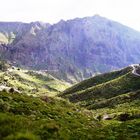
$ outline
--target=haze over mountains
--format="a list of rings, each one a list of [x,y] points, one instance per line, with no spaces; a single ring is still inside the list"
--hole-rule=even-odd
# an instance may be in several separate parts
[[[45,23],[37,22],[29,23],[7,22],[0,22],[0,43],[1,41],[0,49],[1,57],[9,60],[15,65],[38,70],[42,69],[47,70],[56,77],[64,80],[70,82],[76,82],[92,76],[93,74],[106,72],[120,68],[135,63],[139,63],[140,57],[140,33],[130,28],[100,16],[97,15],[92,17],[78,18],[72,20],[64,21],[62,20],[56,24],[52,25]]]

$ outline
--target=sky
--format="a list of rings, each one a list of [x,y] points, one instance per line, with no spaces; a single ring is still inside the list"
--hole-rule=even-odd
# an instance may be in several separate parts
[[[27,22],[38,21],[47,22],[52,24],[57,22],[61,20],[62,19],[66,20],[71,19],[78,17],[82,18],[83,17],[89,16],[93,16],[96,14],[119,22],[123,24],[131,27],[135,29],[140,31],[140,0],[0,0],[0,21],[18,21]]]

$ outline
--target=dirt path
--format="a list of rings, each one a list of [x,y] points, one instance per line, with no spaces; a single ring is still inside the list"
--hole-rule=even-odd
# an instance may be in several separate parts
[[[140,65],[139,64],[135,64],[130,66],[133,68],[132,73],[137,76],[140,76],[139,72],[138,74],[137,71],[138,67],[140,70]]]

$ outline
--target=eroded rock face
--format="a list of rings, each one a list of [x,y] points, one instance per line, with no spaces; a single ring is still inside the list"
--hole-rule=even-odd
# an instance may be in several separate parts
[[[5,50],[6,58],[19,65],[31,68],[48,70],[52,74],[61,79],[71,82],[79,81],[91,76],[96,73],[100,73],[109,71],[126,66],[133,63],[139,63],[140,57],[140,33],[133,30],[116,22],[111,21],[105,18],[98,16],[93,16],[95,17],[79,18],[73,20],[63,21],[63,20],[56,24],[52,25],[47,24],[38,22],[28,24],[22,23],[0,23],[0,30],[6,37],[7,35],[10,40],[7,45],[9,50]]]

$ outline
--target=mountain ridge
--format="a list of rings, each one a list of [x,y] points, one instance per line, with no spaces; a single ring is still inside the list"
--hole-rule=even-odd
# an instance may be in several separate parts
[[[20,26],[18,32],[16,26],[12,27],[6,31],[6,28],[2,28],[0,25],[0,31],[2,35],[0,39],[6,42],[1,45],[0,49],[5,59],[11,60],[15,64],[27,68],[35,69],[58,70],[57,72],[52,71],[51,73],[58,78],[70,82],[74,83],[85,79],[97,73],[102,73],[110,71],[121,68],[134,63],[139,63],[140,49],[139,47],[140,43],[140,33],[116,22],[100,16],[94,16],[92,17],[78,18],[71,20],[64,21],[64,20],[52,25],[46,23],[34,22]],[[3,45],[3,44],[5,45],[5,49]],[[9,25],[5,25],[6,27]]]
[[[139,79],[140,75],[139,74],[140,66],[139,64],[135,64],[120,70],[108,73],[98,75],[83,81],[65,90],[60,96],[66,98],[67,98],[72,102],[78,103],[78,102],[86,107],[99,103],[105,102],[106,100],[110,100],[116,97],[124,94],[125,95],[129,94],[129,92],[135,92],[139,90],[140,78]],[[83,103],[81,102],[85,102],[85,106]]]

